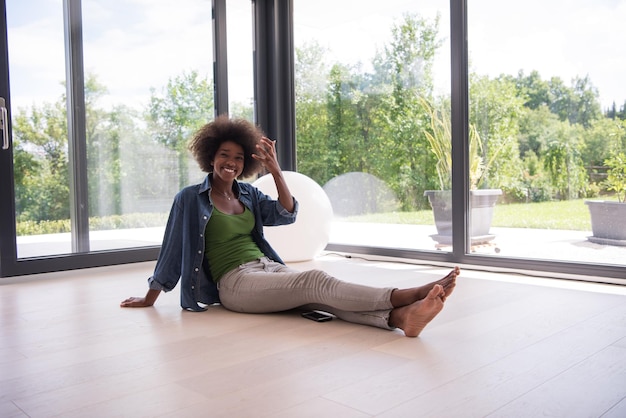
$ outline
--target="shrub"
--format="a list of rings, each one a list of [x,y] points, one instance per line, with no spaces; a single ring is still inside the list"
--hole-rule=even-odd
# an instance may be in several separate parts
[[[603,182],[609,191],[615,191],[618,201],[622,202],[626,202],[626,155],[622,152],[618,153],[615,153],[608,159],[604,161],[605,165],[610,168],[607,172],[607,179]]]
[[[103,230],[127,229],[164,226],[167,220],[168,213],[132,213],[134,214],[116,215],[101,217],[93,217],[89,219],[89,226],[91,231]],[[62,233],[67,233],[71,231],[71,223],[69,219],[61,220],[27,221],[16,222],[17,236],[40,235]]]

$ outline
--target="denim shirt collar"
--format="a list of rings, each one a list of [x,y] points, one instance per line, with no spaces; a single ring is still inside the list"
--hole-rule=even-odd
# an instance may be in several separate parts
[[[213,173],[209,173],[200,185],[198,192],[199,194],[206,193],[210,194],[212,187],[211,181],[213,177]],[[239,181],[235,181],[233,187],[233,191],[237,197],[243,194],[247,195],[249,194],[248,190],[241,188]]]

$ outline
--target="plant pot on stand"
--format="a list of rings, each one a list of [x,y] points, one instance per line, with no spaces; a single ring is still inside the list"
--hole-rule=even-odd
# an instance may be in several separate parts
[[[428,100],[424,99],[420,102],[430,118],[430,125],[424,130],[424,134],[436,159],[436,169],[441,190],[425,190],[424,195],[428,197],[433,211],[438,234],[430,236],[437,242],[436,249],[452,245],[452,205],[450,192],[452,171],[452,146],[450,110],[446,105],[433,106]],[[468,153],[470,192],[470,234],[471,252],[481,247],[494,247],[496,252],[500,251],[493,242],[495,235],[490,234],[490,230],[494,207],[499,197],[502,193],[502,189],[480,189],[481,185],[485,180],[490,170],[491,165],[496,161],[509,140],[498,141],[497,145],[493,146],[488,154],[475,126],[470,123],[468,135]]]
[[[470,223],[469,227],[471,251],[475,250],[482,247],[493,247],[496,253],[500,250],[493,241],[496,237],[490,233],[491,224],[493,217],[493,211],[499,197],[503,191],[499,189],[481,189],[477,190],[470,190]],[[428,197],[430,203],[433,211],[437,233],[430,236],[433,240],[437,242],[436,247],[438,249],[452,245],[452,205],[451,192],[446,190],[428,190],[423,193]]]
[[[594,243],[607,245],[626,246],[626,203],[615,201],[601,201],[589,200],[584,202],[588,207],[590,213],[593,236],[586,237],[588,240]]]
[[[590,212],[593,236],[588,237],[589,241],[600,244],[626,246],[626,155],[622,152],[613,152],[610,158],[606,159],[604,163],[608,167],[607,178],[603,183],[606,187],[608,191],[614,191],[616,195],[617,201],[607,201],[589,200],[585,202]]]

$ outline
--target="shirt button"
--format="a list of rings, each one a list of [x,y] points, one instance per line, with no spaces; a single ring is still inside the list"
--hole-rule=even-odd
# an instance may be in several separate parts
[[[206,215],[202,217],[204,218],[202,219],[205,219],[206,221],[207,217]]]
[[[194,271],[197,272],[200,270],[197,268],[195,268]]]
[[[199,249],[198,254],[201,254],[203,252],[200,250]]]

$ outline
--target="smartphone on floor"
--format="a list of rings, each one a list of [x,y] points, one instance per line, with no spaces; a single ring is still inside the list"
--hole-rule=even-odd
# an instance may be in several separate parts
[[[302,317],[312,320],[316,322],[325,322],[329,321],[333,319],[333,316],[329,314],[317,311],[310,311],[302,313]]]

